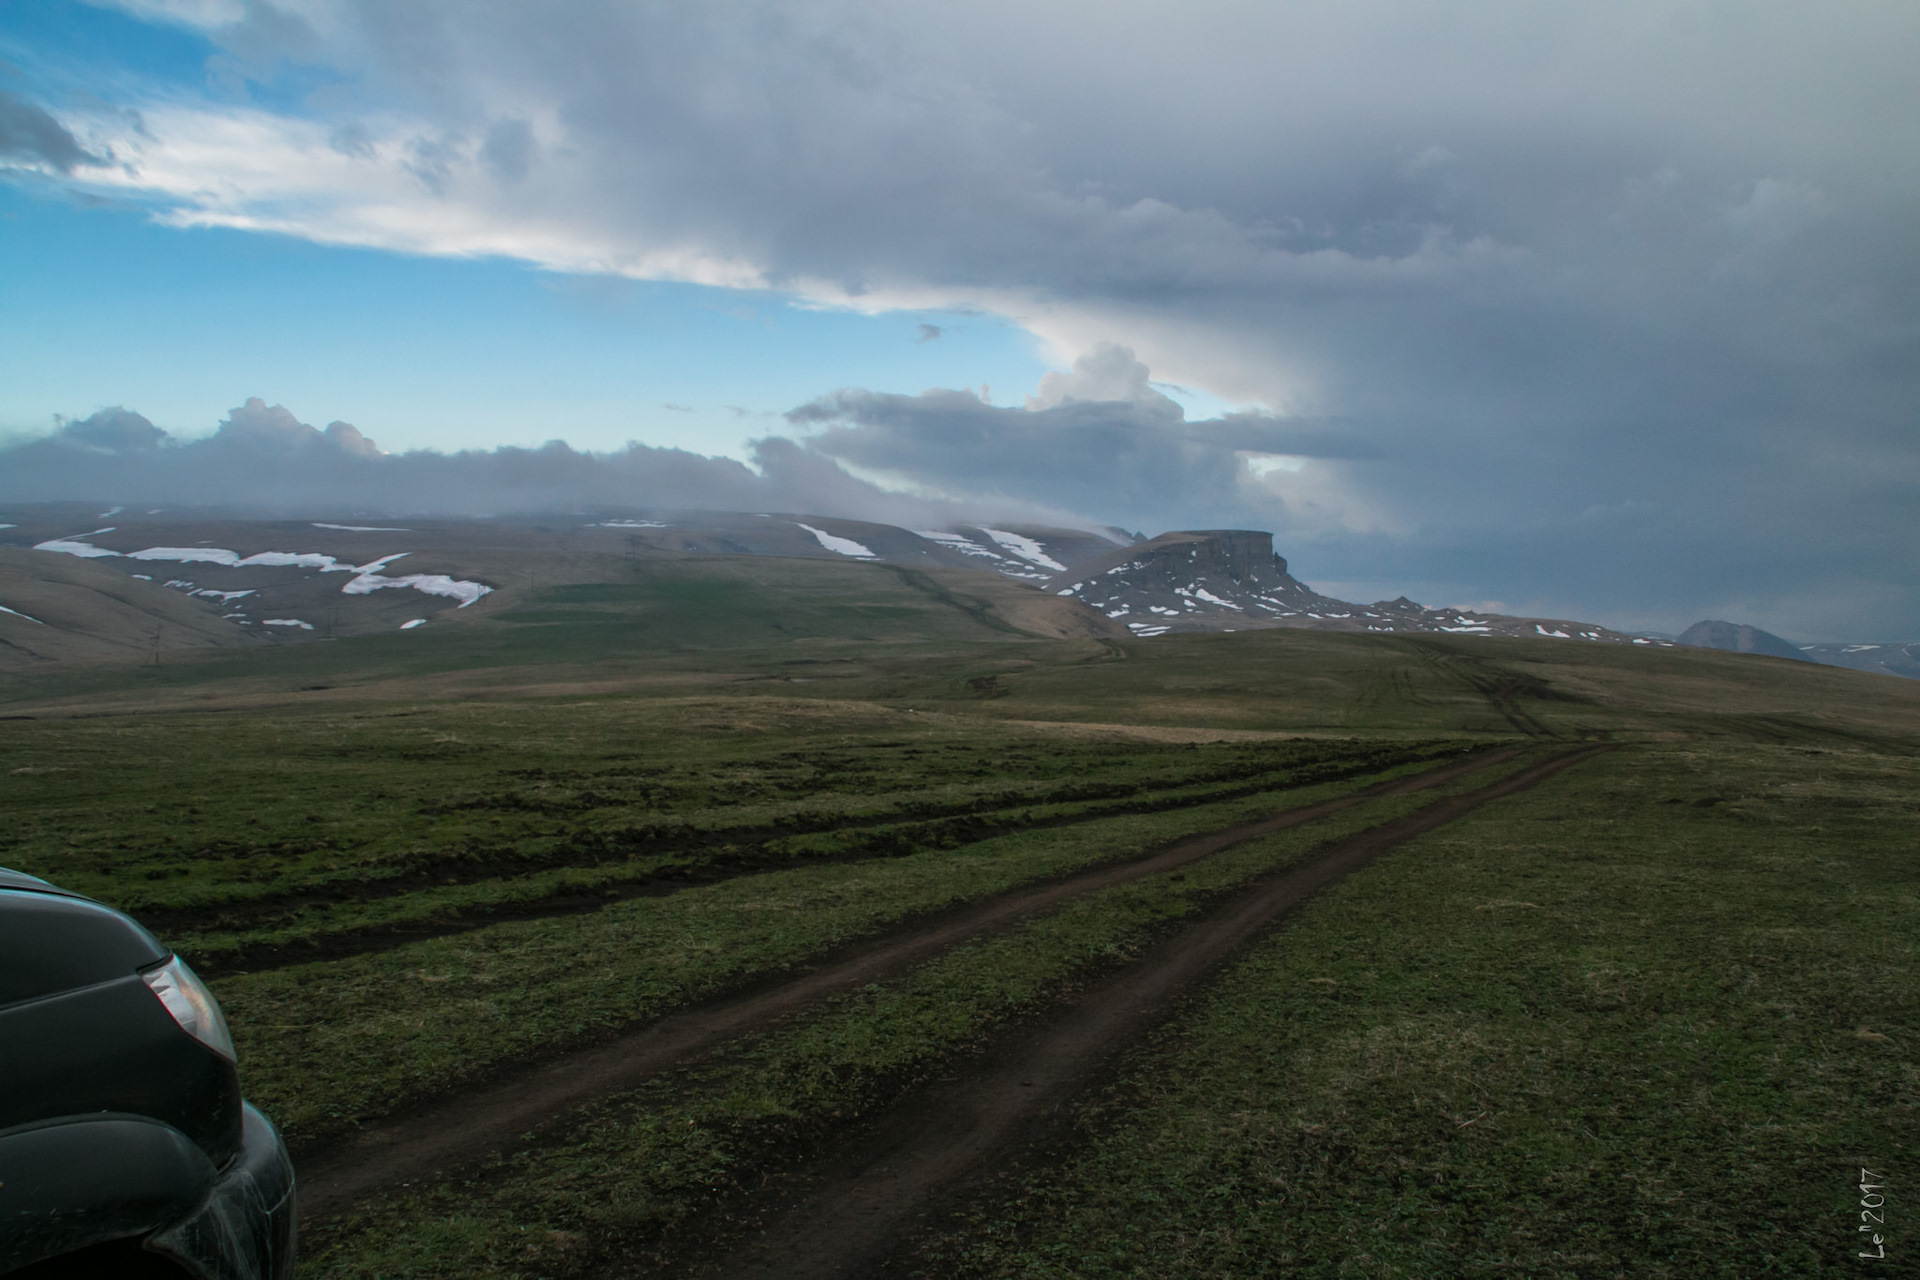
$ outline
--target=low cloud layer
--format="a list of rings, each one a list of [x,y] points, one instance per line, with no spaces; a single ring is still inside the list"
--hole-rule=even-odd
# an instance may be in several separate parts
[[[809,450],[907,490],[971,505],[989,504],[1070,511],[1093,523],[1161,531],[1178,526],[1292,528],[1300,524],[1279,492],[1261,482],[1254,459],[1352,456],[1355,442],[1322,423],[1285,422],[1251,413],[1189,424],[1180,406],[1150,385],[1148,368],[1123,347],[1104,343],[1080,358],[1070,371],[1049,373],[1022,408],[993,406],[971,391],[934,390],[911,396],[845,389],[798,407],[786,416],[796,428],[817,430],[806,438]]]
[[[351,424],[335,421],[322,429],[300,422],[289,409],[254,398],[233,410],[210,436],[180,441],[129,409],[114,407],[62,424],[53,434],[0,448],[0,502],[93,501],[167,506],[208,505],[303,515],[337,513],[462,515],[646,507],[817,512],[906,524],[954,520],[960,513],[950,504],[893,494],[850,475],[829,458],[787,438],[771,437],[754,443],[752,468],[736,460],[637,444],[616,452],[581,452],[558,440],[533,448],[386,454]],[[1047,515],[1035,504],[985,504],[992,514]]]
[[[349,423],[307,426],[288,409],[251,398],[204,438],[178,440],[132,410],[110,408],[0,449],[0,502],[75,500],[167,506],[206,504],[299,514],[479,514],[644,507],[811,512],[921,527],[991,520],[1137,529],[1251,527],[1271,530],[1302,576],[1335,594],[1367,599],[1397,596],[1672,630],[1706,613],[1789,619],[1779,630],[1806,641],[1903,636],[1918,604],[1910,547],[1881,533],[1911,517],[1910,476],[1877,474],[1860,459],[1821,459],[1790,431],[1714,440],[1707,449],[1666,416],[1614,439],[1640,471],[1659,463],[1641,498],[1594,503],[1592,479],[1621,464],[1609,449],[1563,449],[1553,485],[1525,491],[1452,445],[1459,433],[1418,442],[1339,421],[1242,413],[1190,422],[1128,349],[1103,343],[1043,381],[1021,407],[991,405],[970,389],[903,395],[844,388],[789,411],[787,432],[751,442],[751,463],[634,443],[617,452],[582,452],[557,439],[537,448],[387,454]],[[1825,483],[1783,488],[1776,467],[1792,448]]]
[[[285,407],[250,398],[203,438],[179,439],[124,406],[61,422],[53,433],[0,448],[0,500],[229,505],[272,511],[352,510],[390,514],[476,514],[608,506],[791,510],[912,524],[1017,519],[1093,527],[1118,525],[1158,532],[1172,527],[1239,526],[1303,530],[1308,523],[1263,476],[1263,461],[1278,459],[1297,469],[1309,459],[1340,460],[1367,456],[1337,424],[1243,413],[1197,422],[1151,384],[1149,370],[1126,348],[1101,343],[1063,372],[1048,373],[1021,407],[992,406],[972,391],[933,390],[910,396],[844,388],[788,412],[788,432],[751,442],[752,464],[636,443],[618,452],[584,452],[555,439],[542,447],[387,454],[349,422],[314,428]]]

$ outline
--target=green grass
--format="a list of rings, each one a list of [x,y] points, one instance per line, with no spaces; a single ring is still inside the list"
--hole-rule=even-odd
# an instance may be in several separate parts
[[[0,795],[11,821],[0,837],[0,863],[41,875],[137,914],[197,961],[215,961],[237,948],[319,941],[350,933],[478,915],[556,895],[602,892],[640,883],[694,883],[783,866],[949,849],[994,834],[1124,813],[1191,807],[1386,767],[1458,747],[1350,741],[1179,744],[1059,740],[1030,730],[924,718],[901,725],[866,712],[752,697],[731,702],[636,703],[613,699],[476,707],[431,704],[378,711],[62,720],[11,725],[0,750]]]
[[[1852,1276],[1860,1165],[1912,1175],[1919,1136],[1920,878],[1912,835],[1920,826],[1920,765],[1909,756],[1721,746],[1618,752],[1421,839],[1335,889],[1233,971],[1086,1116],[1086,1144],[1059,1164],[1033,1172],[1019,1194],[977,1208],[972,1220],[930,1249],[931,1274],[970,1276]]]
[[[564,570],[600,579],[503,590],[472,611],[450,611],[419,632],[166,657],[160,667],[76,667],[0,676],[0,709],[35,716],[205,710],[258,714],[302,707],[515,699],[585,690],[648,702],[702,695],[726,700],[775,694],[791,700],[950,712],[972,719],[1049,719],[1393,736],[1536,733],[1719,735],[1754,741],[1912,742],[1920,709],[1920,683],[1750,655],[1563,641],[1276,630],[1131,639],[1045,640],[1016,628],[1058,626],[1045,597],[988,575],[919,572],[879,565],[734,556],[629,561],[600,557]]]
[[[966,1054],[1007,1023],[1058,1002],[1089,976],[1133,958],[1165,928],[1247,880],[1290,864],[1325,842],[1410,812],[1445,794],[1485,784],[1497,768],[1418,795],[1377,800],[1312,824],[1221,852],[1183,869],[1086,896],[1005,935],[961,946],[892,983],[876,984],[778,1030],[741,1039],[715,1058],[593,1107],[574,1119],[567,1137],[480,1169],[464,1179],[417,1187],[311,1236],[303,1276],[517,1275],[567,1272],[596,1255],[644,1253],[675,1225],[709,1204],[756,1182],[795,1150],[816,1146],[951,1060]]]
[[[376,953],[215,980],[240,1048],[247,1087],[296,1144],[311,1143],[488,1074],[507,1063],[589,1040],[868,935],[910,917],[1056,875],[1136,855],[1183,836],[1222,828],[1354,790],[1370,777],[1164,813],[1100,819],[874,862],[815,866],[748,876],[675,894],[614,904],[590,915],[512,922]],[[1404,765],[1375,776],[1389,777],[1421,766]]]
[[[1328,894],[1233,972],[1088,1112],[1082,1143],[933,1246],[932,1273],[964,1275],[1833,1275],[1850,1262],[1850,1164],[1880,1160],[1913,1177],[1918,683],[1745,656],[1559,642],[1281,632],[1044,642],[1007,631],[1004,605],[855,564],[778,582],[745,560],[546,589],[410,633],[10,678],[0,690],[0,859],[147,916],[192,959],[456,922],[684,873],[690,887],[577,915],[510,921],[375,953],[216,979],[242,1048],[242,1082],[299,1144],[310,1144],[888,929],[917,914],[1362,786],[1348,768],[1397,769],[1463,743],[1611,739],[1625,748],[1408,846]],[[558,1274],[662,1229],[798,1151],[1140,946],[1255,858],[1284,858],[1362,816],[1208,862],[1222,881],[1130,885],[944,959],[581,1117],[564,1142],[382,1205],[317,1239],[319,1274],[525,1274]],[[1199,729],[1301,735],[1296,741],[1181,742]]]
[[[452,675],[464,683],[503,684],[610,671],[668,673],[752,672],[757,679],[779,678],[786,664],[840,659],[867,669],[891,657],[1034,643],[1028,623],[1042,626],[1065,608],[997,575],[843,561],[731,555],[634,558],[599,556],[538,565],[539,587],[521,585],[536,556],[517,571],[504,562],[489,576],[501,589],[472,609],[436,612],[428,628],[290,645],[164,652],[157,665],[26,667],[0,674],[0,704],[134,696],[147,702],[190,701],[212,691],[287,694],[308,685],[431,684]],[[123,637],[144,658],[148,628]]]

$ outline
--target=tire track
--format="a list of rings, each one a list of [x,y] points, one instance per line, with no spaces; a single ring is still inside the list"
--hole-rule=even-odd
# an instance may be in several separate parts
[[[1441,799],[1421,810],[1339,841],[1320,857],[1269,878],[1154,948],[1144,959],[1086,991],[1062,1011],[1002,1049],[984,1070],[918,1092],[890,1111],[843,1151],[801,1177],[786,1180],[785,1203],[760,1207],[760,1218],[724,1223],[726,1240],[689,1265],[683,1274],[723,1280],[817,1280],[886,1274],[876,1269],[939,1194],[985,1177],[994,1161],[1050,1127],[1090,1079],[1130,1044],[1171,1014],[1175,1002],[1281,917],[1316,893],[1405,841],[1443,826],[1488,802],[1520,792],[1609,747],[1595,746],[1562,754],[1471,793]],[[622,1278],[640,1274],[622,1264],[607,1274]]]
[[[196,972],[209,979],[385,951],[429,938],[450,936],[510,921],[590,913],[627,899],[662,897],[739,878],[797,867],[878,861],[924,851],[929,841],[974,841],[1128,815],[1167,812],[1344,780],[1410,762],[1403,760],[1324,761],[1280,773],[1270,770],[1247,771],[1234,776],[1146,785],[1081,787],[1012,801],[994,796],[922,812],[899,812],[771,826],[713,828],[687,840],[650,839],[649,847],[673,843],[686,856],[662,861],[650,872],[584,889],[566,887],[526,898],[490,903],[455,904],[416,918],[338,927],[296,941],[247,943],[193,953]],[[647,855],[639,846],[589,849],[537,861],[478,859],[455,867],[415,868],[381,880],[328,885],[211,907],[143,908],[136,912],[144,925],[164,937],[188,932],[241,930],[267,926],[306,907],[346,904],[365,906],[425,890],[601,866]],[[836,852],[767,854],[767,845],[800,836],[865,833],[880,841]],[[1061,804],[1084,804],[1074,812],[1034,817],[1031,810]],[[720,859],[713,851],[734,840],[746,848]]]
[[[1373,800],[1421,792],[1511,759],[1520,749],[1509,747],[1213,833],[1187,838],[1141,858],[1018,889],[908,922],[798,970],[776,975],[744,991],[663,1016],[613,1040],[505,1074],[313,1151],[297,1153],[302,1226],[321,1221],[377,1190],[477,1161],[550,1128],[572,1110],[682,1064],[731,1040],[873,982],[884,980],[969,940],[1000,931],[1078,896],[1174,869],[1241,843],[1321,819]]]

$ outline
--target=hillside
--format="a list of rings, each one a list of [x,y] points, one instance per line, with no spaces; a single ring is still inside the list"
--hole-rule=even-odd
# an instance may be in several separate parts
[[[212,602],[191,597],[87,559],[49,555],[13,547],[0,547],[0,671],[53,662],[145,661],[158,651],[248,646],[259,639],[209,606]]]
[[[1753,653],[1802,661],[1813,660],[1797,646],[1773,634],[1752,626],[1715,620],[1705,620],[1692,625],[1678,637],[1678,644],[1743,653]]]
[[[1522,618],[1451,608],[1427,608],[1404,597],[1363,606],[1321,595],[1291,576],[1286,560],[1274,552],[1271,533],[1247,530],[1177,531],[1082,562],[1044,582],[1045,589],[1058,596],[1082,600],[1125,624],[1136,636],[1151,637],[1179,631],[1226,631],[1276,627],[1385,633],[1433,633],[1574,639],[1656,647],[1666,643],[1593,625],[1557,619]]]
[[[1883,643],[1879,644],[1819,644],[1799,647],[1802,655],[1817,663],[1920,680],[1920,643]]]
[[[959,533],[934,539],[890,526],[806,516],[674,513],[668,519],[579,517],[391,522],[269,520],[202,511],[127,516],[73,508],[11,510],[12,525],[0,537],[0,670],[63,661],[109,661],[216,644],[241,646],[487,625],[523,630],[557,610],[579,617],[619,615],[623,643],[730,647],[822,636],[901,642],[917,636],[994,635],[1061,637],[1125,634],[1093,610],[1034,591],[1021,580],[1044,577],[1052,560],[1033,537],[994,531],[1035,559],[1025,559],[978,531],[998,554]],[[1112,544],[1082,532],[1038,530],[1057,549]]]
[[[1144,541],[1119,530],[1091,531],[1039,526],[965,526],[923,530],[804,514],[673,511],[389,521],[352,516],[298,520],[194,509],[129,515],[64,504],[9,510],[0,537],[0,671],[61,662],[125,661],[183,649],[271,644],[521,620],[529,607],[559,608],[553,589],[570,588],[564,607],[579,610],[597,588],[603,614],[613,599],[646,600],[644,632],[656,627],[723,647],[809,636],[877,635],[870,604],[831,621],[827,601],[849,587],[861,598],[941,599],[967,618],[955,626],[1055,638],[1289,629],[1570,640],[1652,649],[1674,642],[1567,619],[1511,616],[1397,599],[1358,604],[1323,595],[1293,576],[1267,532],[1248,530],[1172,531]],[[1809,661],[1907,677],[1920,676],[1916,646],[1797,646],[1751,627],[1703,621],[1679,643]],[[705,574],[715,582],[697,608],[686,584]],[[785,619],[735,627],[737,608]],[[916,623],[893,639],[925,633]]]
[[[1710,620],[1694,624],[1678,637],[1678,644],[1746,654],[1757,654],[1840,667],[1909,679],[1920,679],[1920,644],[1828,644],[1798,645],[1750,625]]]

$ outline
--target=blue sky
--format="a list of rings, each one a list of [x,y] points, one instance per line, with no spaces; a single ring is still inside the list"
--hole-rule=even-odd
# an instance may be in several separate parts
[[[130,405],[176,435],[204,435],[248,395],[285,403],[305,418],[351,420],[389,449],[480,448],[564,438],[581,449],[616,449],[630,440],[744,458],[746,440],[776,428],[783,412],[843,385],[910,393],[936,387],[995,387],[1016,404],[1050,367],[1040,340],[1012,320],[980,309],[861,310],[823,305],[777,290],[745,290],[563,271],[500,256],[434,256],[316,244],[298,237],[159,224],[148,201],[80,195],[51,183],[0,184],[1,333],[10,369],[0,389],[0,433],[42,434],[57,415],[82,416],[111,405]],[[201,31],[103,6],[59,0],[8,0],[1,48],[17,84],[55,101],[102,96],[122,102],[197,100],[310,116],[311,101],[351,87],[329,68],[277,59],[235,74],[236,57]],[[1202,417],[1228,406],[1200,388],[1165,388]]]
[[[388,449],[489,447],[564,438],[581,449],[618,448],[630,439],[740,457],[744,440],[779,428],[781,413],[841,384],[907,391],[997,383],[1015,401],[1048,369],[1031,334],[996,315],[925,311],[867,314],[805,306],[785,294],[562,274],[511,260],[446,258],[327,246],[283,236],[157,225],[144,209],[80,203],[61,191],[0,186],[0,338],[8,373],[0,382],[0,430],[42,434],[56,415],[84,416],[112,404],[134,408],[176,435],[204,435],[249,395],[285,404],[306,420],[350,420]]]
[[[719,0],[698,6],[580,0],[5,0],[0,10],[0,436],[0,488],[19,501],[38,491],[23,436],[95,451],[130,435],[54,433],[57,420],[124,405],[180,440],[212,432],[251,396],[316,425],[348,420],[390,452],[482,450],[562,439],[591,452],[638,443],[746,461],[789,500],[864,510],[976,511],[1141,528],[1266,527],[1310,582],[1357,599],[1397,596],[1670,630],[1715,615],[1808,640],[1920,636],[1920,574],[1909,549],[1920,474],[1920,7],[1884,0],[1819,9],[1785,0],[1470,0],[1068,0],[890,7],[847,0]]]

